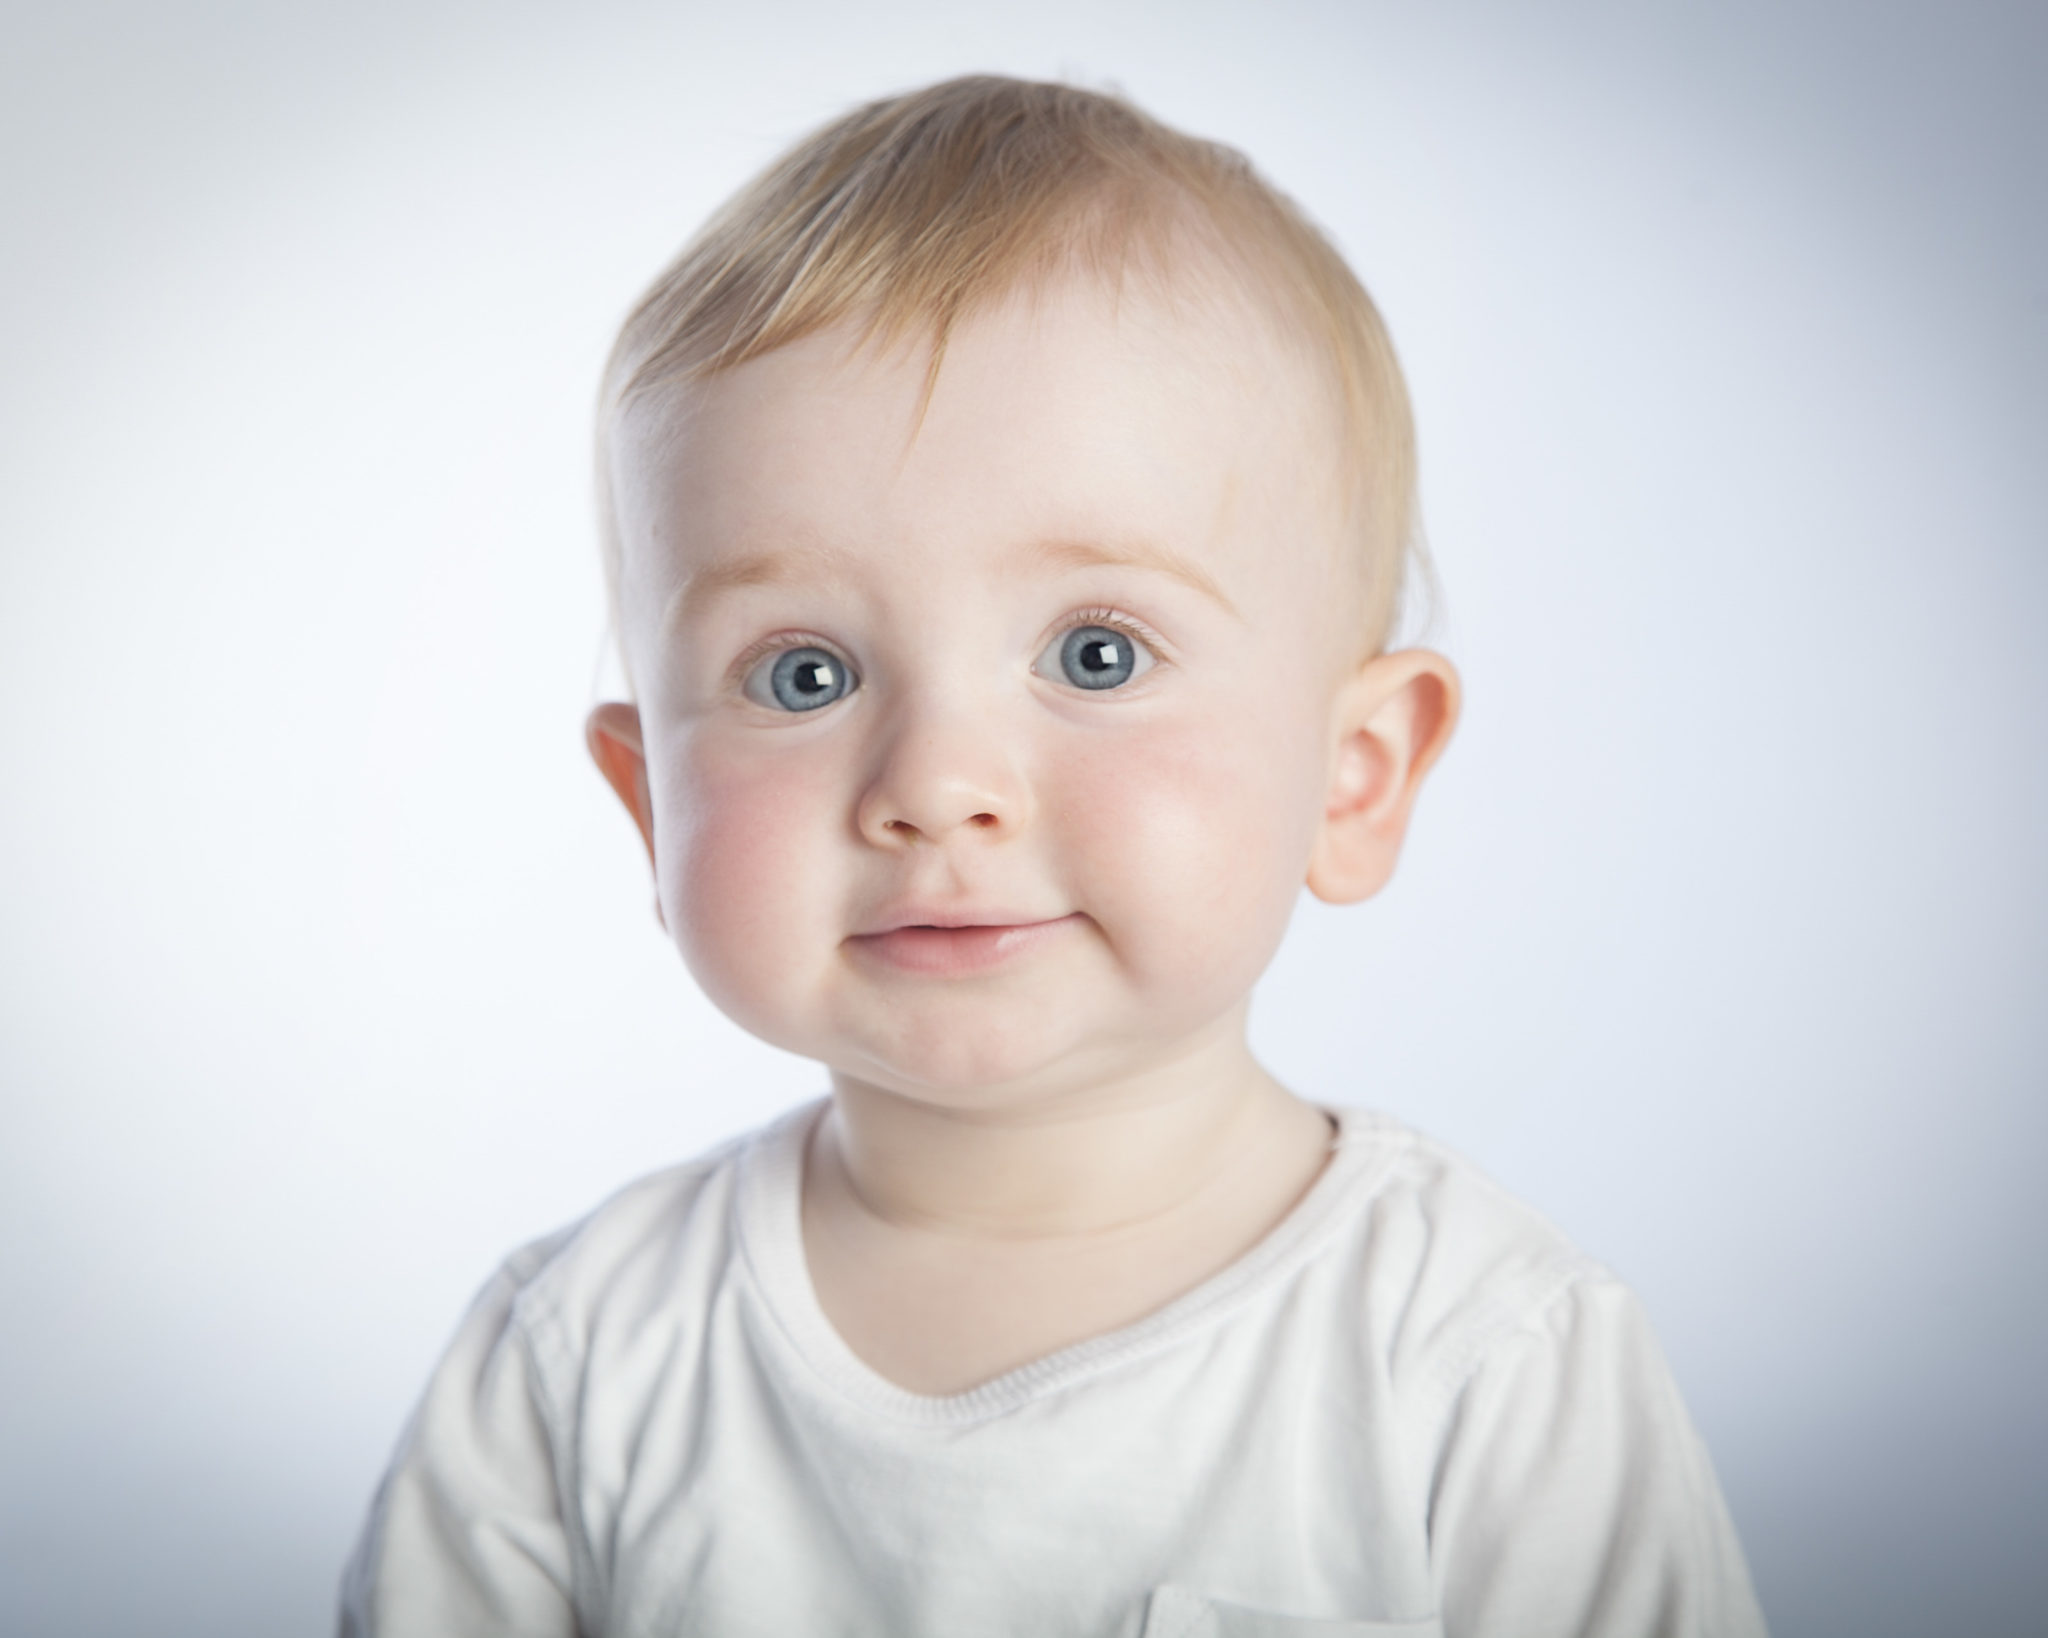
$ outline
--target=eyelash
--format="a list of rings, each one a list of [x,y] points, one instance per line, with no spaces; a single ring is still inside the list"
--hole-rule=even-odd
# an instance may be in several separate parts
[[[799,630],[778,632],[753,642],[737,656],[728,668],[726,685],[735,691],[741,688],[756,665],[768,655],[798,648],[817,648],[836,657],[849,672],[858,675],[858,671],[837,644],[814,633]]]
[[[1148,651],[1156,665],[1168,663],[1165,645],[1155,632],[1136,619],[1108,606],[1100,606],[1075,611],[1060,622],[1051,633],[1048,642],[1055,642],[1068,632],[1090,626],[1098,626],[1117,631]]]
[[[1094,626],[1116,630],[1147,650],[1155,664],[1168,664],[1164,642],[1147,625],[1110,606],[1094,606],[1073,611],[1054,627],[1047,638],[1048,645],[1073,630]],[[755,641],[740,653],[728,668],[727,686],[736,689],[742,686],[756,665],[768,655],[797,648],[815,647],[834,655],[857,676],[858,670],[835,643],[815,633],[803,631],[782,631]]]

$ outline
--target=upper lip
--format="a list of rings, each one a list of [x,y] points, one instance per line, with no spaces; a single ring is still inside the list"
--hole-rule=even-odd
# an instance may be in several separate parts
[[[961,907],[908,906],[881,913],[858,926],[853,937],[875,936],[913,927],[951,929],[1022,926],[1063,919],[1063,913],[1044,913],[1005,907]]]

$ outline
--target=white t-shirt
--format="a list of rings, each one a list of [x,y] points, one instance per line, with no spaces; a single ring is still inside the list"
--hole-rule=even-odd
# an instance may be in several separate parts
[[[1385,1117],[1345,1111],[1333,1160],[1289,1216],[1247,1255],[1160,1312],[951,1397],[906,1393],[863,1365],[829,1325],[810,1286],[799,1227],[802,1155],[817,1103],[695,1162],[643,1178],[581,1223],[514,1254],[478,1299],[433,1378],[385,1480],[344,1583],[343,1633],[759,1638],[1246,1638],[1250,1636],[1749,1638],[1765,1630],[1717,1483],[1638,1304],[1620,1283],[1458,1158]]]

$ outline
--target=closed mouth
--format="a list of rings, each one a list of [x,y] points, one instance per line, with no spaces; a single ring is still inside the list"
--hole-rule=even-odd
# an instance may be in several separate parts
[[[908,921],[847,938],[846,945],[857,957],[902,972],[933,976],[961,976],[991,970],[1018,958],[1082,920],[1079,913],[1043,920],[961,920],[950,917],[925,921]]]

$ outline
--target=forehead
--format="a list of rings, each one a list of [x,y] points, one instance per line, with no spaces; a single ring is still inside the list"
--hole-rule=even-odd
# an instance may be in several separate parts
[[[1338,414],[1333,386],[1266,320],[1242,304],[1196,291],[1161,292],[1074,278],[1017,296],[954,327],[936,373],[928,343],[881,345],[849,325],[823,331],[632,410],[612,448],[628,626],[694,579],[773,552],[836,556],[878,576],[909,575],[927,584],[1046,542],[1152,549],[1190,560],[1257,603],[1290,586],[1327,586],[1341,522]]]

